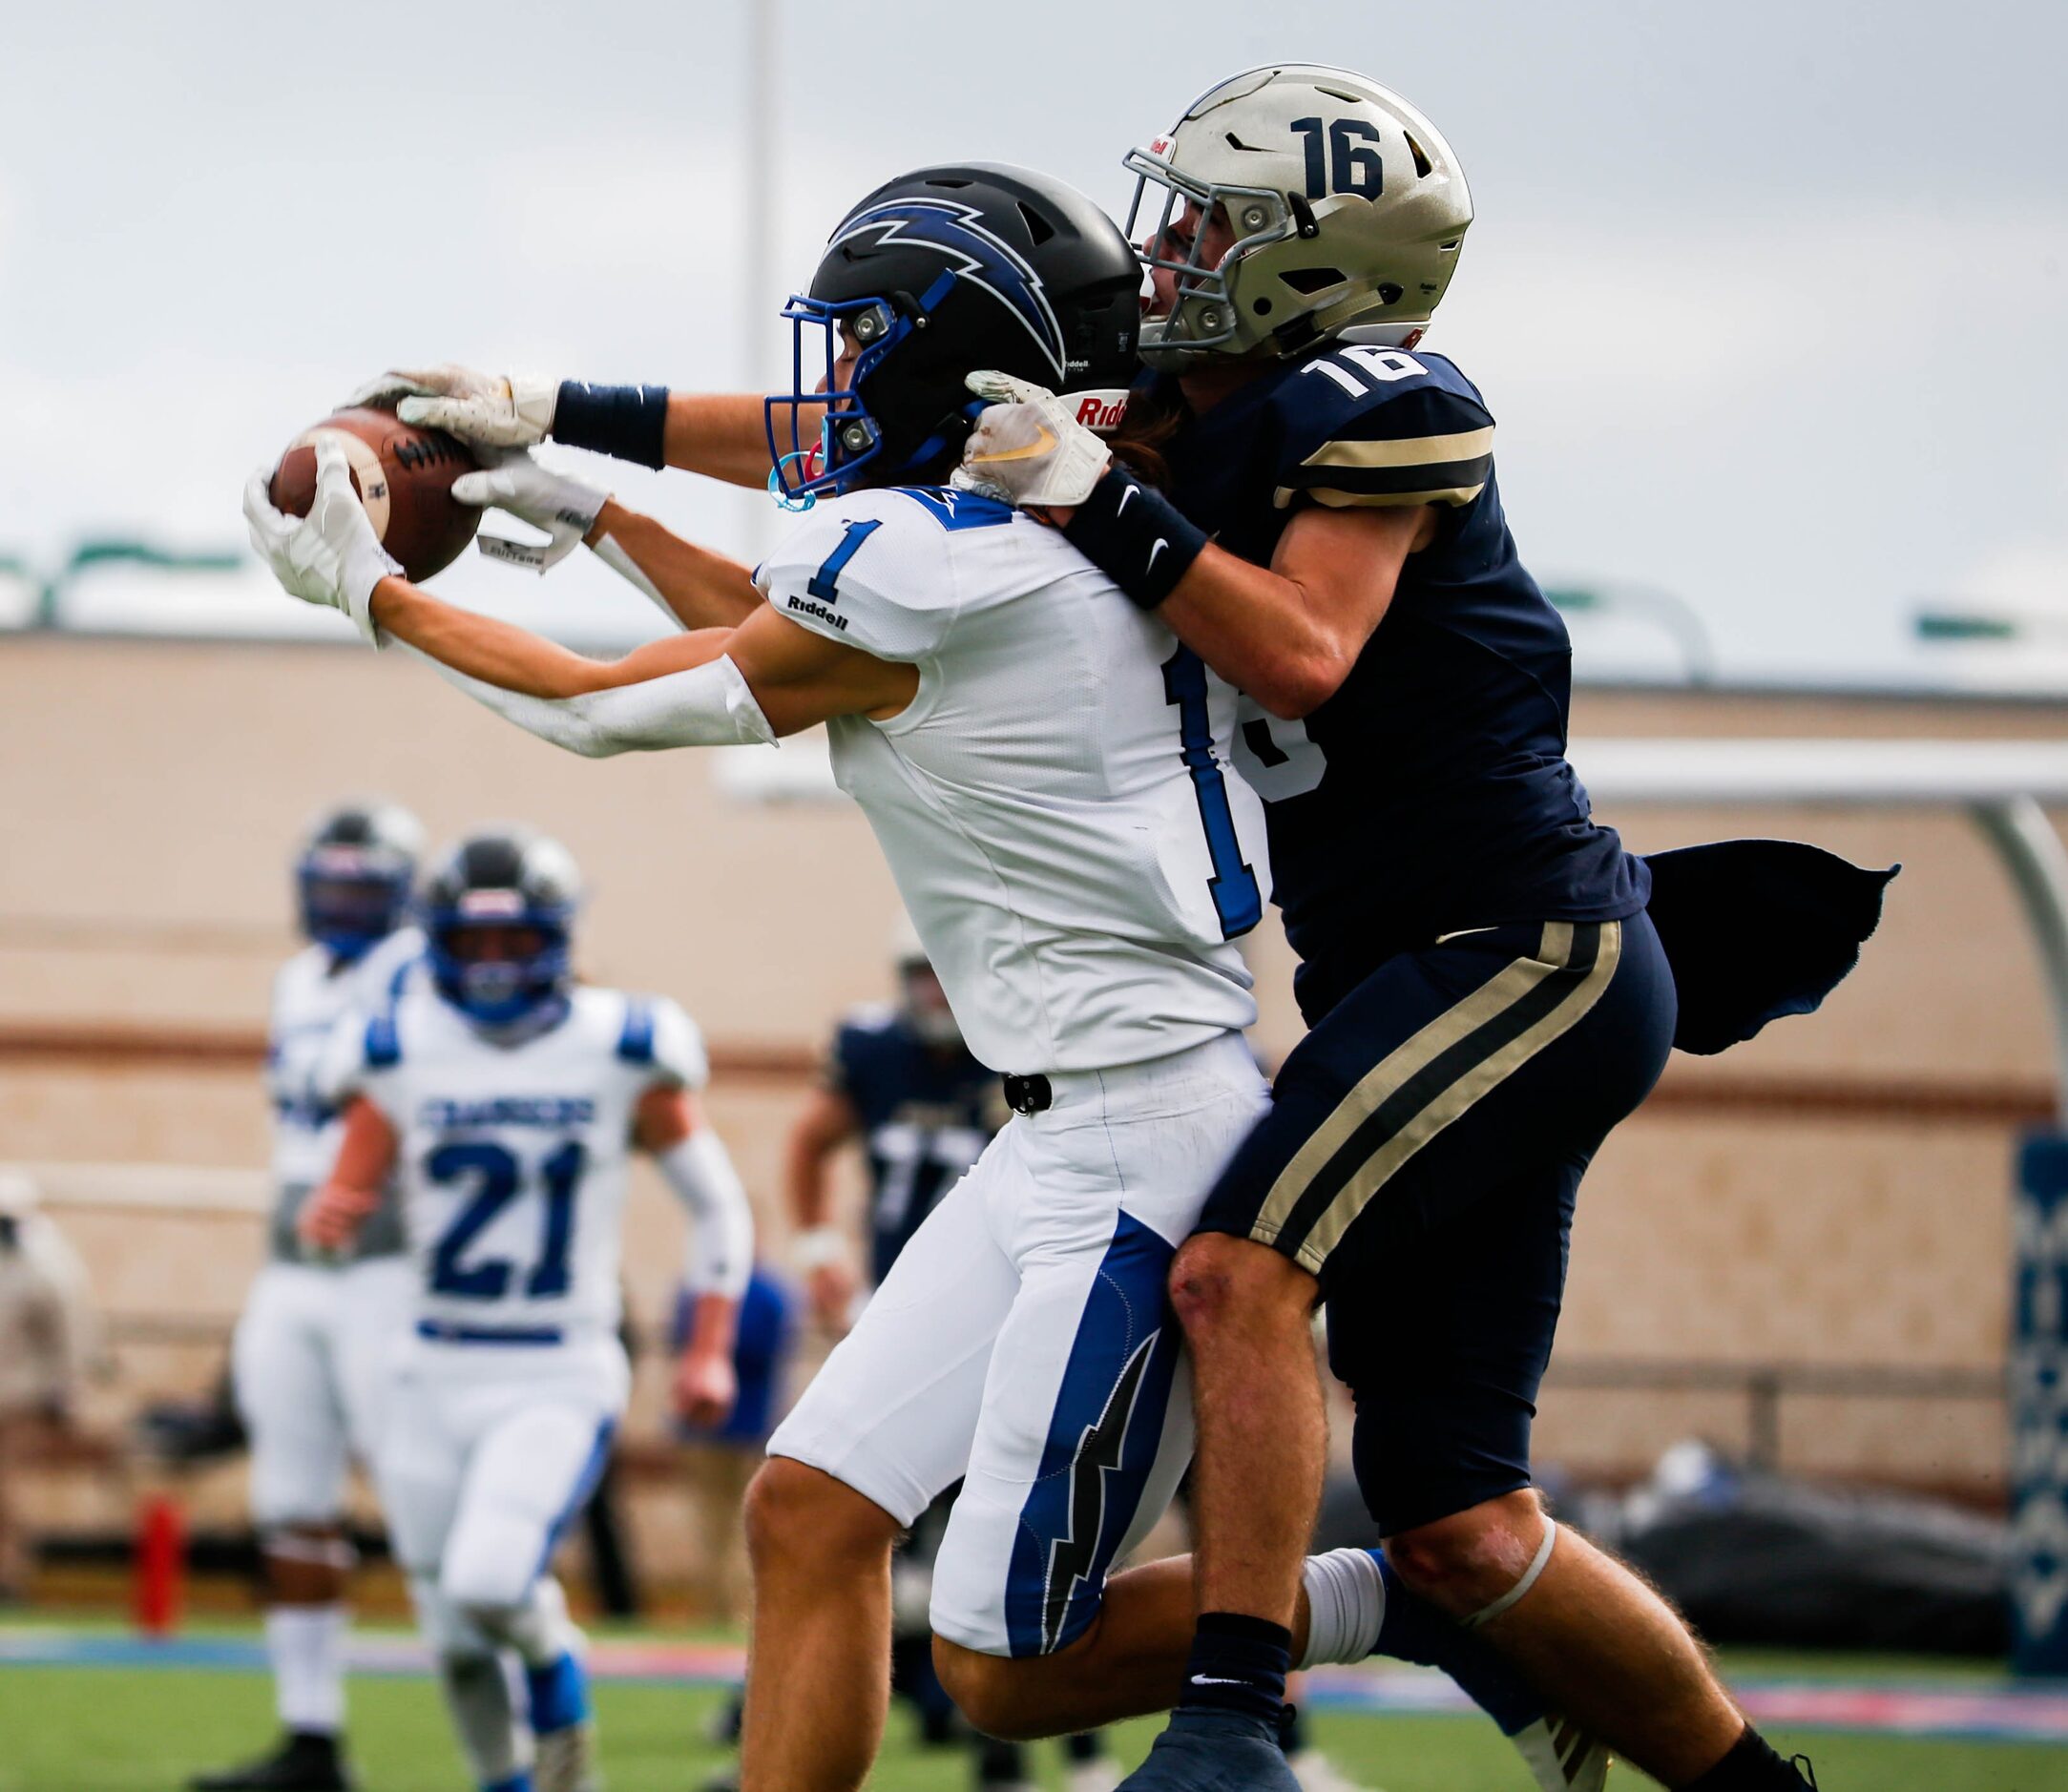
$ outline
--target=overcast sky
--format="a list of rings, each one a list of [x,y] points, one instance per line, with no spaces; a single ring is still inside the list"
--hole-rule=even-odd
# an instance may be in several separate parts
[[[1604,579],[1674,592],[1698,610],[1731,672],[1930,677],[1910,634],[1917,606],[1948,600],[2068,608],[2068,14],[2060,4],[1144,4],[814,6],[772,0],[782,23],[777,278],[762,307],[806,281],[826,229],[874,181],[930,159],[992,157],[1050,168],[1124,212],[1119,156],[1220,76],[1266,59],[1332,60],[1396,87],[1435,118],[1468,171],[1478,216],[1430,345],[1455,358],[1489,397],[1504,499],[1526,559],[1547,582]],[[693,387],[762,385],[775,371],[743,293],[746,0],[701,4],[242,6],[71,5],[10,17],[0,105],[0,550],[49,560],[88,530],[150,531],[186,543],[241,543],[240,478],[375,368],[424,358]],[[623,496],[742,553],[774,523],[755,500],[619,471]],[[643,628],[643,607],[584,555],[523,596],[570,629]],[[1637,629],[1578,631],[1583,661],[1671,660],[1659,639]],[[518,574],[470,559],[440,584],[474,601],[507,603]],[[151,594],[167,617],[219,611],[219,591]]]

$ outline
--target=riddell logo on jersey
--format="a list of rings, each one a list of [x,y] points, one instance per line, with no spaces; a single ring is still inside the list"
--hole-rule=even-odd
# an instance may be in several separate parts
[[[1076,418],[1077,425],[1097,431],[1108,432],[1118,429],[1124,420],[1127,406],[1126,394],[1114,395],[1097,393],[1086,393],[1079,397]]]
[[[798,613],[810,615],[829,623],[841,632],[846,632],[849,626],[849,620],[836,612],[819,603],[805,601],[793,594],[787,598],[788,608]]]

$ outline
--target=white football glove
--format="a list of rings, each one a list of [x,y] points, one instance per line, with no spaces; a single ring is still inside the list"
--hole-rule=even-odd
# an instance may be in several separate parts
[[[321,434],[316,440],[317,481],[310,512],[306,518],[290,517],[273,507],[269,495],[272,468],[260,468],[246,484],[243,506],[253,546],[288,594],[308,603],[337,609],[350,617],[366,642],[378,648],[384,641],[370,615],[371,592],[382,577],[401,574],[403,569],[383,548],[352,485],[346,451],[334,434]]]
[[[1000,372],[982,370],[968,375],[967,387],[991,404],[980,415],[967,442],[955,482],[998,492],[1016,506],[1077,506],[1085,502],[1108,467],[1111,451],[1098,435],[1076,420],[1074,403],[1030,383]]]
[[[551,433],[560,381],[534,375],[488,375],[451,363],[429,368],[390,370],[360,386],[349,398],[349,405],[395,408],[404,423],[445,430],[477,447],[522,448],[535,446]]]
[[[542,573],[572,552],[594,526],[609,493],[539,465],[527,450],[479,449],[479,455],[487,464],[482,470],[463,475],[452,483],[452,496],[461,503],[499,509],[548,534],[548,542],[534,545],[483,532],[477,539],[483,555]]]

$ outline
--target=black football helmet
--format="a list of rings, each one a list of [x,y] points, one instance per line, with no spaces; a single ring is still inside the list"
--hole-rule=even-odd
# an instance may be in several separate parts
[[[792,296],[783,314],[792,326],[793,389],[766,400],[772,493],[800,509],[819,494],[869,486],[936,483],[955,465],[980,403],[964,385],[969,372],[992,367],[1060,392],[1124,390],[1136,377],[1141,269],[1119,228],[1091,200],[1059,179],[1007,166],[968,162],[927,168],[882,185],[854,207],[834,231],[807,294]],[[843,335],[858,354],[845,385],[836,378]],[[806,348],[810,330],[820,331],[819,353]],[[824,383],[806,390],[806,370]]]
[[[497,827],[470,834],[451,850],[427,885],[422,905],[432,978],[442,996],[475,1021],[491,1028],[511,1025],[564,992],[573,982],[572,929],[581,895],[579,874],[571,855],[557,842],[524,827]],[[484,935],[510,935],[510,945],[484,945]]]
[[[424,831],[414,817],[397,804],[381,802],[352,802],[324,812],[311,827],[295,861],[295,874],[301,924],[304,935],[342,962],[357,959],[400,925],[407,912]]]

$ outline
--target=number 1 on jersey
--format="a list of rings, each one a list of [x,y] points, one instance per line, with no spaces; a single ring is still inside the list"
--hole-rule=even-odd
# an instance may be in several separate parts
[[[1180,713],[1181,759],[1191,776],[1214,871],[1209,886],[1225,939],[1233,939],[1254,928],[1263,917],[1261,889],[1251,867],[1244,862],[1237,834],[1222,768],[1215,753],[1205,666],[1192,650],[1181,646],[1162,667],[1167,703],[1177,704]]]

